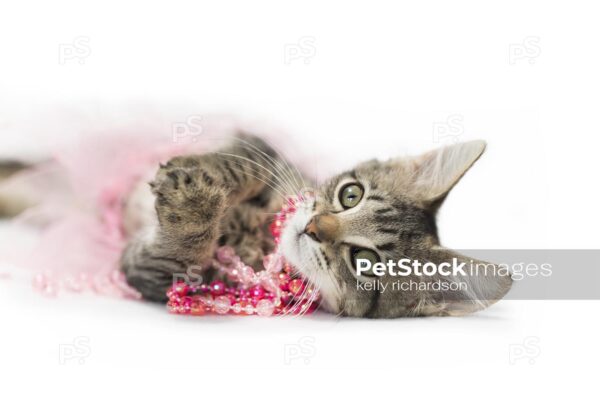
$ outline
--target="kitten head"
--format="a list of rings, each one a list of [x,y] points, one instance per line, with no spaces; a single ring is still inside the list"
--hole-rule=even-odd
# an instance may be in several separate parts
[[[470,259],[440,246],[436,227],[435,214],[447,194],[486,149],[484,141],[472,141],[435,150],[416,157],[396,159],[384,162],[373,160],[358,165],[352,170],[336,176],[317,189],[314,199],[305,202],[287,223],[282,234],[282,249],[286,258],[299,269],[302,274],[320,288],[323,308],[342,315],[365,317],[391,317],[425,315],[456,315],[479,310],[502,298],[511,286],[511,278],[505,274],[486,273],[476,277],[416,276],[399,277],[387,275],[357,274],[357,259],[386,263],[390,260],[408,259],[434,263],[451,262],[453,258],[466,261]],[[456,280],[465,281],[467,289],[446,291],[433,287],[416,287],[417,283],[440,281],[457,284]],[[406,282],[415,281],[414,285],[393,288],[392,284],[399,281]]]

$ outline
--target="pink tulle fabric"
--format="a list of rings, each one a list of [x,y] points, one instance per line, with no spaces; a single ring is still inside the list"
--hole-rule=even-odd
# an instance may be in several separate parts
[[[41,228],[38,240],[31,247],[11,246],[10,254],[0,254],[3,260],[20,267],[27,267],[32,271],[34,287],[50,297],[62,291],[79,292],[92,292],[120,297],[139,298],[138,294],[128,286],[119,270],[119,259],[127,241],[123,227],[123,205],[134,185],[157,169],[159,163],[168,161],[173,156],[191,153],[201,153],[214,150],[240,132],[260,132],[260,136],[279,150],[295,165],[310,166],[311,172],[302,167],[303,172],[316,177],[316,165],[323,169],[323,158],[316,154],[300,157],[298,149],[288,138],[282,139],[280,132],[270,126],[242,125],[237,120],[218,117],[202,118],[201,134],[173,134],[173,124],[162,121],[145,122],[126,129],[106,129],[94,132],[86,132],[84,140],[67,145],[57,144],[52,160],[12,177],[8,183],[27,188],[27,192],[38,200],[38,205],[25,211],[15,220],[15,224],[30,226],[35,225]]]
[[[140,180],[152,175],[158,166],[174,156],[191,153],[198,154],[216,149],[240,131],[257,132],[268,142],[283,152],[290,161],[297,165],[323,165],[314,153],[314,159],[298,158],[297,150],[289,140],[282,140],[279,132],[270,128],[244,125],[242,128],[236,120],[220,118],[203,119],[202,134],[171,136],[172,126],[142,127],[97,132],[85,135],[85,139],[60,148],[50,161],[12,177],[9,183],[28,187],[38,200],[38,205],[25,211],[14,222],[18,224],[41,226],[40,238],[32,248],[13,247],[11,254],[0,254],[9,263],[32,269],[34,287],[45,295],[54,296],[60,292],[91,292],[120,297],[139,298],[139,294],[127,285],[119,268],[119,260],[127,240],[123,227],[123,205],[132,189]]]
[[[138,294],[126,284],[123,276],[118,267],[120,255],[126,243],[126,239],[122,224],[123,218],[123,205],[133,186],[163,163],[175,156],[190,153],[202,153],[214,148],[228,133],[224,132],[217,138],[206,135],[175,141],[170,136],[129,133],[113,133],[109,135],[95,136],[63,150],[50,161],[24,172],[13,178],[37,191],[36,195],[41,203],[25,212],[14,221],[19,224],[36,224],[42,226],[39,239],[32,249],[16,249],[9,257],[12,263],[30,268],[33,272],[33,286],[47,296],[53,296],[62,291],[78,292],[87,291],[119,297],[139,298]]]

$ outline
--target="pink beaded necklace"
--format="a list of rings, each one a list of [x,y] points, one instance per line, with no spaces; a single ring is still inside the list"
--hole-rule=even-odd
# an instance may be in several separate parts
[[[281,231],[285,222],[296,210],[296,207],[306,196],[294,196],[288,198],[282,209],[276,216],[270,228],[277,247],[274,252],[265,256],[263,260],[264,270],[256,272],[249,266],[243,263],[231,247],[219,247],[211,264],[232,283],[229,287],[222,281],[216,280],[209,284],[196,285],[180,282],[173,285],[167,293],[168,299],[167,307],[170,313],[192,315],[218,314],[257,315],[263,316],[280,315],[302,315],[313,311],[318,307],[319,293],[310,283],[301,278],[294,278],[295,273],[293,267],[286,262],[279,249]]]

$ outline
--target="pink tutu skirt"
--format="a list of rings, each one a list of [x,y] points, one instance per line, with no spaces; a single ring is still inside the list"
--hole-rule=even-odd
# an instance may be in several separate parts
[[[282,134],[270,128],[243,125],[227,118],[217,117],[210,119],[202,119],[202,131],[195,134],[177,131],[178,127],[172,125],[155,129],[142,128],[96,133],[77,143],[61,147],[49,161],[16,175],[0,186],[13,185],[26,188],[37,200],[35,206],[27,210],[14,220],[15,224],[40,227],[40,235],[34,246],[26,248],[14,246],[8,254],[0,254],[3,259],[14,265],[31,269],[34,288],[51,297],[62,291],[79,292],[91,291],[96,293],[137,299],[140,295],[127,285],[119,268],[119,260],[127,240],[123,224],[124,205],[134,186],[144,179],[150,180],[160,163],[164,163],[174,156],[185,154],[199,154],[216,149],[238,132],[260,132],[261,137],[284,153],[288,160],[300,166],[323,164],[313,151],[313,159],[299,158],[297,149],[288,139],[282,140]]]
[[[120,256],[126,244],[126,237],[123,225],[123,207],[131,190],[142,179],[152,176],[158,165],[177,155],[209,152],[237,131],[234,124],[222,125],[209,128],[203,126],[202,134],[177,136],[155,132],[115,132],[94,136],[62,149],[48,161],[16,175],[2,185],[15,185],[36,197],[37,206],[27,209],[12,222],[19,225],[36,226],[40,229],[39,237],[34,246],[12,248],[9,254],[0,255],[11,264],[32,270],[33,287],[46,295],[53,296],[62,291],[78,292],[89,291],[107,295],[131,298],[140,298],[138,294],[126,284],[119,267]]]

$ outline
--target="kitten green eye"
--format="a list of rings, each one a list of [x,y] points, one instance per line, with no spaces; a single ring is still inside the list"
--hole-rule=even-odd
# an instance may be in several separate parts
[[[364,191],[361,185],[355,183],[351,183],[342,187],[339,193],[339,200],[344,209],[354,208],[360,201],[362,199]]]
[[[370,249],[364,248],[351,248],[351,262],[356,270],[358,266],[358,260],[368,260],[372,266],[377,263],[380,262],[380,258],[378,254],[374,251]],[[361,275],[371,276],[375,276],[370,270],[368,271],[363,271]]]

